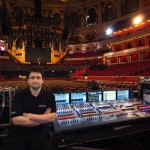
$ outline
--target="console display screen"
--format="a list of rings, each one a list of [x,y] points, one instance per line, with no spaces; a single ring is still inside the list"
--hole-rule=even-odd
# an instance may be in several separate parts
[[[69,93],[54,93],[56,104],[57,105],[59,105],[62,104],[60,105],[65,104],[69,104]]]
[[[148,89],[143,89],[143,100],[146,102],[150,102],[150,90]]]
[[[88,98],[88,102],[97,102],[102,101],[102,91],[88,91],[87,94]]]
[[[117,100],[125,100],[129,99],[129,90],[127,89],[125,90],[117,90]]]
[[[111,100],[116,100],[116,90],[104,90],[103,93],[103,99],[104,101]]]
[[[87,99],[86,92],[73,92],[69,93],[72,94],[70,96],[71,104],[83,103],[87,102]]]

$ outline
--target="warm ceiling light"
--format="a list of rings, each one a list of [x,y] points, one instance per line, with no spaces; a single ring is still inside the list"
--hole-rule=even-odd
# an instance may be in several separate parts
[[[136,25],[142,22],[142,18],[143,17],[139,16],[135,18],[134,17],[133,23]]]

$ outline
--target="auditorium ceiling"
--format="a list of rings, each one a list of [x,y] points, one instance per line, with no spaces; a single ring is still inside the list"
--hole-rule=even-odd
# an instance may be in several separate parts
[[[44,4],[59,4],[70,3],[74,4],[73,3],[81,2],[89,1],[91,0],[41,0],[41,3]],[[24,1],[29,1],[30,2],[35,0],[26,0]]]
[[[73,2],[71,3],[76,2],[81,2],[81,0],[46,0],[41,0],[41,2],[46,3],[61,3],[59,4],[66,2]],[[83,1],[90,1],[88,0],[82,0]]]
[[[93,4],[97,2],[97,0],[8,0],[8,2],[11,2],[17,4],[25,4],[30,5],[30,4],[32,5],[34,3],[40,4],[40,3],[45,6],[50,7],[54,7],[52,6],[56,7],[59,6],[57,7],[67,6],[65,5],[70,6],[72,6],[83,5],[81,4],[86,5],[91,5],[92,2]],[[103,2],[108,0],[99,0],[99,2]]]

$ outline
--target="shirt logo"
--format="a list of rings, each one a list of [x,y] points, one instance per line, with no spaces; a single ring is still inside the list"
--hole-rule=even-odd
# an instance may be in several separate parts
[[[16,114],[16,111],[12,111],[14,112],[11,112],[11,115]]]
[[[47,106],[45,105],[39,105],[40,108],[45,108]]]

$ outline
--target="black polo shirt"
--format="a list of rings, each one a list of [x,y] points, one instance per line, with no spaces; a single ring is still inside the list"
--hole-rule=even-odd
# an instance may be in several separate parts
[[[14,97],[12,101],[12,107],[11,116],[12,118],[18,116],[22,116],[24,112],[25,113],[42,114],[46,111],[47,108],[51,108],[51,112],[56,112],[56,106],[54,94],[42,88],[38,96],[36,97],[31,94],[30,88],[28,88],[18,92]],[[19,127],[21,128],[28,128],[32,129],[30,130],[38,128],[38,126],[33,127]],[[41,125],[39,126],[40,128],[41,126]],[[20,126],[16,126],[18,127]]]

